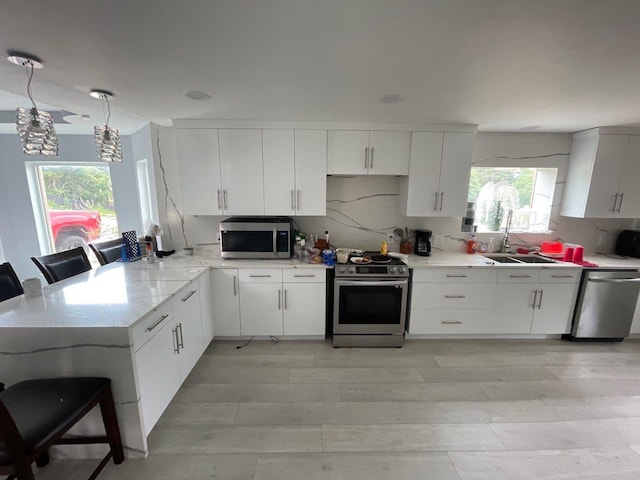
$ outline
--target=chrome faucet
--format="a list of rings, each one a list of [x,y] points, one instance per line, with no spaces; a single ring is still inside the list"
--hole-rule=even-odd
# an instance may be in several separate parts
[[[508,210],[507,218],[505,228],[505,233],[502,242],[500,250],[501,253],[509,253],[510,246],[509,243],[509,235],[511,227],[513,216],[513,209]]]

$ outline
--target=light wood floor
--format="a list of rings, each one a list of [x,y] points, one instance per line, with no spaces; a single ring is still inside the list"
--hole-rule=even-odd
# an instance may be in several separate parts
[[[146,460],[127,460],[120,466],[109,465],[99,479],[158,480],[172,479],[273,480],[360,480],[583,479],[640,479],[640,342],[628,340],[620,344],[580,344],[561,341],[497,341],[453,340],[407,341],[402,349],[333,349],[328,341],[281,341],[277,344],[267,341],[254,341],[244,348],[236,349],[242,342],[213,342],[149,437],[151,454]],[[80,460],[58,460],[39,472],[37,479],[86,479],[94,463]]]

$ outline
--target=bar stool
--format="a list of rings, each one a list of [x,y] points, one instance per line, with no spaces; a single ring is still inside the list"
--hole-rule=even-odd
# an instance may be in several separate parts
[[[0,302],[17,296],[23,294],[23,288],[17,276],[10,263],[8,262],[0,264]]]
[[[91,270],[91,266],[84,250],[81,246],[70,250],[37,257],[31,257],[31,259],[40,270],[49,284],[51,284],[69,277]]]
[[[100,242],[89,243],[89,246],[96,256],[101,266],[113,262],[121,258],[121,250],[123,243],[122,238]]]

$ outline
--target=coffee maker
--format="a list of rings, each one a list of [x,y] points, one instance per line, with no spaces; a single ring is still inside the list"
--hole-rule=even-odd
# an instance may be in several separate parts
[[[415,243],[414,254],[421,256],[431,256],[431,241],[432,231],[424,229],[415,229]]]

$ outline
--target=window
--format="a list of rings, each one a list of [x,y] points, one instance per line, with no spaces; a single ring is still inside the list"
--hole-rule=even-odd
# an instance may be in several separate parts
[[[28,164],[28,176],[42,253],[49,253],[66,250],[80,246],[84,247],[90,260],[98,265],[94,255],[88,251],[88,243],[117,238],[119,229],[114,206],[113,195],[109,165],[66,163],[34,163]]]
[[[549,222],[558,168],[523,168],[501,167],[473,167],[471,172],[468,201],[475,204],[475,223],[478,232],[495,232],[505,228],[509,210],[513,211],[511,229],[515,231],[526,232],[547,232],[549,228]]]

